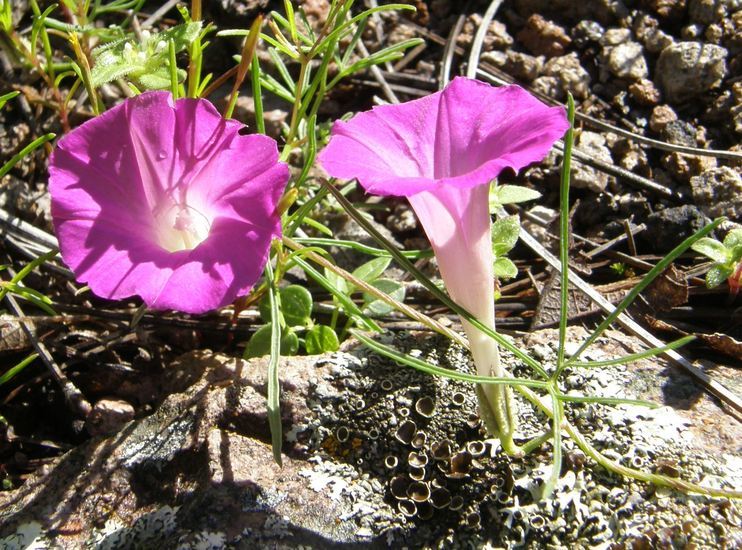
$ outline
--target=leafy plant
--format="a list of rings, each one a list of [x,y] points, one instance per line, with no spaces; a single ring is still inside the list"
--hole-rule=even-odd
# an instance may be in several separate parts
[[[730,231],[721,243],[715,239],[706,237],[701,239],[692,245],[691,249],[708,257],[714,262],[706,275],[706,284],[708,288],[715,288],[727,280],[731,291],[736,294],[742,281],[742,229],[737,228]]]
[[[104,84],[120,78],[126,77],[139,88],[147,90],[160,89],[168,89],[171,84],[170,49],[168,44],[172,43],[175,53],[185,50],[201,33],[202,25],[199,21],[184,23],[161,32],[141,31],[141,39],[132,36],[102,45],[92,50],[93,65],[91,73],[91,82],[94,87],[99,87]],[[186,70],[176,68],[178,82],[184,82],[186,75]]]

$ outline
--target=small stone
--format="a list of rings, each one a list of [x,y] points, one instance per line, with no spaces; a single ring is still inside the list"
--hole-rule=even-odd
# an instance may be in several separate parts
[[[546,63],[543,69],[543,75],[556,78],[557,94],[554,98],[560,100],[565,99],[567,92],[571,92],[575,98],[583,99],[588,97],[590,89],[590,75],[581,65],[576,53],[573,52],[567,55],[550,59]],[[536,79],[536,81],[540,80],[543,76]]]
[[[691,124],[681,120],[672,120],[665,125],[662,131],[662,137],[669,143],[691,147],[697,146],[696,137],[696,128]]]
[[[654,251],[661,254],[666,253],[711,221],[695,206],[688,204],[678,207],[669,208],[650,214],[647,219],[647,230],[641,233],[641,239]]]
[[[583,47],[592,42],[596,43],[599,42],[605,33],[605,29],[596,21],[582,20],[572,29],[572,36],[576,46]]]
[[[649,72],[646,60],[643,54],[644,50],[642,45],[636,42],[628,41],[612,47],[604,47],[603,54],[606,63],[606,67],[609,72],[616,77],[632,81],[644,79],[648,76]]]
[[[488,62],[512,76],[517,80],[523,82],[531,82],[538,76],[543,67],[543,57],[535,57],[528,54],[511,50],[504,52],[496,51],[483,53],[481,57],[482,62]]]
[[[603,135],[595,132],[583,131],[579,136],[575,144],[575,148],[593,158],[608,164],[612,164],[613,160],[610,151],[606,145],[606,140]],[[603,172],[584,164],[577,164],[574,170],[572,180],[572,185],[576,188],[585,188],[599,193],[605,190],[609,181],[609,176]]]
[[[631,32],[629,29],[621,28],[612,28],[607,30],[600,40],[601,46],[606,47],[615,46],[626,43],[631,40]]]
[[[706,29],[703,36],[707,42],[713,44],[720,45],[724,32],[722,27],[717,24],[710,24]]]
[[[418,37],[417,29],[413,26],[405,23],[400,23],[394,27],[388,36],[388,41],[389,45],[393,45],[411,39]]]
[[[661,94],[652,81],[647,79],[641,79],[629,86],[629,93],[634,100],[640,105],[645,106],[653,106],[658,104],[661,99]]]
[[[675,121],[678,119],[677,115],[671,107],[667,105],[659,105],[653,109],[649,122],[649,126],[651,130],[658,133],[662,133],[667,125],[671,122]]]
[[[663,18],[668,18],[672,19],[680,17],[684,14],[686,4],[686,0],[645,0],[643,3],[647,8]]]
[[[671,103],[679,103],[689,100],[720,85],[727,72],[726,59],[728,53],[726,49],[712,44],[703,44],[696,42],[682,42],[669,46],[662,51],[656,65],[656,79],[665,94],[666,99]]]
[[[692,177],[697,175],[706,170],[717,167],[717,160],[713,157],[694,155],[686,155],[675,152],[667,155],[662,158],[662,165],[680,181],[684,183],[688,183]]]
[[[125,424],[134,418],[135,411],[133,406],[128,402],[118,399],[108,399],[104,398],[96,402],[86,420],[85,426],[88,432],[91,436],[108,435],[115,433]]]
[[[563,56],[571,42],[570,38],[562,27],[544,18],[540,15],[534,13],[527,21],[525,26],[518,35],[518,40],[530,51],[535,55],[543,55],[547,57]]]
[[[495,20],[490,23],[482,45],[482,50],[486,52],[494,50],[504,50],[513,45],[514,41],[508,32],[506,26],[500,21]],[[472,41],[474,36],[482,23],[482,16],[478,14],[472,14],[467,19],[457,39],[457,43],[461,46],[468,46]]]
[[[655,54],[659,53],[674,42],[673,38],[659,28],[659,22],[654,18],[646,14],[642,13],[635,18],[633,26],[634,34],[639,42],[641,42],[649,53]]]
[[[681,38],[686,41],[692,41],[699,40],[703,36],[704,26],[696,24],[692,24],[686,26],[681,29],[680,34]]]
[[[742,221],[742,176],[735,170],[727,166],[723,166],[709,169],[690,179],[691,190],[695,202],[704,213],[712,218],[725,216],[736,222]]]
[[[704,25],[707,25],[721,21],[728,16],[730,10],[733,10],[735,2],[732,0],[689,0],[688,11],[689,18],[692,22]]]

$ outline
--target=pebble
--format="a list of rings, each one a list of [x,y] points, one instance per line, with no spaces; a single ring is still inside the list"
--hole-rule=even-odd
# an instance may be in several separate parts
[[[524,82],[531,82],[538,76],[542,69],[544,64],[544,57],[535,57],[528,54],[511,50],[505,52],[497,51],[483,53],[481,57],[482,62],[488,62],[504,71],[519,81]]]
[[[662,133],[667,125],[671,122],[676,121],[678,118],[674,110],[670,106],[662,104],[655,107],[652,111],[649,122],[649,126],[651,130],[657,133]]]
[[[739,172],[727,166],[722,166],[706,170],[699,175],[691,178],[690,183],[692,194],[695,202],[705,214],[712,218],[725,216],[736,222],[742,221],[742,177]]]
[[[733,9],[734,1],[726,0],[689,0],[688,11],[689,18],[692,22],[707,25],[721,21],[728,16],[729,9]],[[737,9],[739,9],[739,3],[736,1]]]
[[[546,19],[540,15],[534,14],[529,17],[524,28],[518,34],[517,38],[529,51],[535,55],[543,55],[548,57],[563,56],[571,42],[571,38],[567,34],[564,28]]]
[[[628,41],[612,47],[604,47],[603,54],[606,64],[606,68],[613,76],[624,79],[634,81],[647,78],[649,74],[647,62],[643,54],[644,50],[643,46],[637,42],[632,41]]]
[[[681,103],[698,96],[720,85],[727,73],[726,58],[728,54],[727,49],[711,44],[703,44],[696,42],[681,42],[667,47],[660,54],[656,67],[656,79],[665,96],[666,100],[671,103]]]
[[[660,92],[651,80],[645,78],[641,78],[636,82],[632,83],[629,87],[629,93],[634,100],[640,105],[645,106],[656,106],[661,100],[661,96]]]
[[[634,34],[639,42],[643,44],[648,52],[654,54],[660,53],[663,50],[674,43],[674,39],[659,28],[659,22],[652,16],[645,14],[640,14],[635,19],[633,25]]]
[[[592,167],[584,164],[577,164],[575,165],[571,182],[572,186],[576,188],[584,188],[599,193],[604,191],[608,184],[610,178],[604,171],[599,171]],[[605,163],[612,164],[613,160],[610,151],[607,146],[605,137],[601,134],[595,132],[583,131],[576,140],[576,149],[587,154],[591,157]]]
[[[669,208],[650,214],[647,218],[647,230],[641,233],[640,238],[654,251],[661,254],[666,253],[711,221],[694,205],[687,204],[682,206]]]
[[[543,75],[535,80],[534,84],[545,76],[554,78],[554,84],[557,88],[555,97],[559,100],[566,99],[566,95],[569,90],[576,99],[584,99],[588,97],[590,92],[590,75],[582,66],[576,53],[573,52],[567,55],[549,59],[544,66]]]

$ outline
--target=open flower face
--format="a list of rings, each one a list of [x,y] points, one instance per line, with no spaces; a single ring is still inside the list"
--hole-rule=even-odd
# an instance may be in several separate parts
[[[113,300],[139,295],[150,308],[200,313],[219,308],[250,291],[267,261],[271,239],[280,235],[280,217],[275,209],[289,177],[288,166],[279,162],[276,142],[262,135],[240,135],[241,123],[223,119],[207,100],[185,99],[174,101],[168,92],[151,92],[134,97],[82,125],[61,139],[51,159],[49,187],[52,199],[52,213],[63,259],[81,282],[87,283],[95,295]]]

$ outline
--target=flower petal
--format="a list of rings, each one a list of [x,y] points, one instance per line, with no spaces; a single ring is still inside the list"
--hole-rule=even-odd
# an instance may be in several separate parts
[[[51,159],[49,188],[52,198],[52,212],[63,258],[81,282],[87,283],[96,295],[114,300],[139,295],[151,309],[175,309],[190,313],[202,313],[228,304],[249,291],[263,270],[272,238],[281,234],[280,218],[275,209],[290,175],[286,165],[279,162],[276,142],[264,136],[241,136],[241,124],[223,119],[211,104],[204,100],[184,99],[174,102],[167,92],[151,92],[132,98],[88,122],[61,139]]]
[[[332,140],[319,156],[320,163],[331,176],[348,179],[356,177],[368,192],[375,194],[405,196],[450,185],[467,188],[493,180],[505,167],[517,170],[544,157],[554,142],[566,131],[568,124],[562,107],[548,107],[517,86],[495,88],[479,81],[458,77],[444,90],[423,98],[398,105],[379,106],[348,121],[334,124]]]

